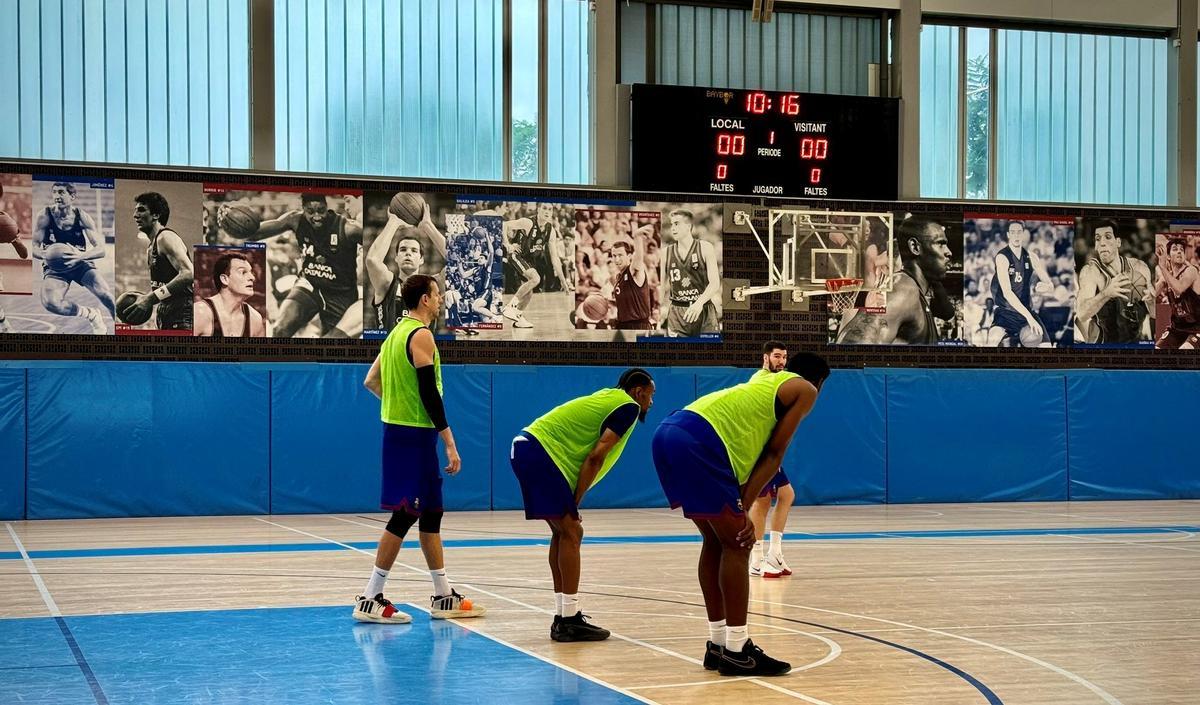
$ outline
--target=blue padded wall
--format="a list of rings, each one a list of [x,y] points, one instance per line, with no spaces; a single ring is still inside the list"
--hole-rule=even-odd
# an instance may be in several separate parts
[[[443,491],[446,510],[486,510],[490,508],[492,492],[492,435],[493,397],[491,391],[493,381],[492,368],[472,366],[443,366],[444,404],[462,463],[462,470],[453,477],[444,477]],[[439,441],[439,453],[444,466],[445,456]]]
[[[1200,372],[1082,371],[1068,375],[1070,491],[1071,500],[1200,498],[1200,473],[1192,444],[1196,434],[1195,414],[1191,407],[1200,396]]]
[[[25,513],[26,469],[25,465],[26,439],[25,397],[26,373],[24,369],[0,368],[0,519],[23,519]]]
[[[1065,380],[1062,373],[1015,370],[908,370],[887,372],[887,502],[900,503],[1066,500],[1066,417]]]
[[[29,448],[28,453],[28,519],[126,516],[258,514],[268,510],[268,371],[235,364],[131,363],[90,363],[28,369]]]
[[[380,437],[379,402],[362,384],[369,365],[296,365],[271,371],[271,512],[277,514],[302,513],[347,513],[379,510],[380,476]]]
[[[886,443],[884,431],[885,383],[883,375],[854,370],[834,370],[823,386],[812,410],[797,430],[784,462],[784,468],[796,493],[796,504],[857,503],[879,503],[886,500]]]

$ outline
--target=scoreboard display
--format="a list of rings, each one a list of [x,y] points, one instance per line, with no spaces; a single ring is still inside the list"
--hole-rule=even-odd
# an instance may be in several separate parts
[[[634,84],[631,88],[631,186],[635,190],[828,199],[896,200],[898,193],[898,99],[663,85]]]

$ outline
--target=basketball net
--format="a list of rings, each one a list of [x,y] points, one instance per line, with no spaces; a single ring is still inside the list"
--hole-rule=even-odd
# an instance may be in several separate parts
[[[834,313],[842,313],[852,307],[863,283],[863,279],[853,278],[839,278],[835,279],[827,279],[824,286],[829,293],[828,309]]]

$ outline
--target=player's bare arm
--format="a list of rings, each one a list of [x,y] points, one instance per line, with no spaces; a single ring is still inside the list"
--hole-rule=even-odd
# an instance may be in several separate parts
[[[209,306],[201,301],[196,301],[193,306],[193,330],[195,336],[212,336],[214,331],[212,310]]]
[[[250,337],[266,337],[266,332],[265,321],[262,315],[255,309],[251,306],[249,313],[251,319],[250,332]]]
[[[633,239],[634,251],[630,263],[630,270],[635,282],[639,287],[644,285],[646,280],[645,259],[645,240],[653,235],[653,225],[647,224],[636,229],[633,234]]]
[[[78,210],[79,217],[85,239],[88,244],[87,249],[81,253],[72,252],[64,259],[68,262],[79,261],[91,261],[103,258],[106,254],[102,237],[92,216],[83,210]]]
[[[417,226],[419,232],[426,237],[431,244],[434,250],[444,259],[446,258],[447,248],[447,240],[445,236],[434,224],[432,220],[430,208],[426,201],[423,207],[423,213],[420,221]]]
[[[256,232],[247,239],[250,240],[260,240],[281,234],[288,231],[294,231],[299,227],[299,223],[302,213],[300,210],[292,210],[285,213],[275,218],[268,220],[262,222]]]
[[[610,429],[606,428],[586,458],[581,468],[573,500],[578,508],[583,497],[594,481],[596,476],[603,465],[604,460],[613,447],[619,442],[621,437]]]
[[[1131,288],[1131,280],[1128,274],[1123,273],[1110,280],[1107,286],[1100,288],[1100,275],[1095,266],[1086,265],[1080,273],[1078,298],[1077,319],[1081,324],[1089,322],[1110,299],[1117,298],[1124,300],[1128,300]]]
[[[838,339],[838,343],[861,344],[888,344],[895,341],[902,326],[917,319],[916,312],[920,306],[918,289],[912,280],[906,277],[900,277],[888,297],[888,305],[885,311],[880,313],[867,313],[859,310],[842,326]]]
[[[44,251],[46,247],[47,236],[50,225],[50,216],[43,211],[39,216],[32,232],[32,253],[34,258],[39,259],[44,259]]]
[[[403,222],[398,216],[389,212],[387,223],[368,249],[366,256],[366,268],[372,294],[372,302],[376,304],[380,303],[390,287],[395,275],[388,267],[386,263],[386,257],[391,248],[395,235],[399,230]]]
[[[714,247],[711,243],[704,240],[699,240],[699,247],[701,255],[705,258],[708,281],[707,286],[685,312],[684,317],[685,321],[689,323],[693,322],[699,318],[706,303],[713,301],[720,296],[721,286]]]
[[[377,354],[363,382],[364,387],[372,393],[378,399],[382,400],[381,357]]]

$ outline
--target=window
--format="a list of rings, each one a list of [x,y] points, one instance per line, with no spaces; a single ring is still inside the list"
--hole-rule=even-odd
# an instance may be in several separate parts
[[[928,197],[957,197],[1044,202],[1086,202],[1120,204],[1162,204],[1166,202],[1167,148],[1166,93],[1167,39],[1021,30],[996,30],[928,25],[922,28],[921,137],[921,195]]]
[[[249,167],[249,14],[246,0],[160,2],[155,0],[11,0],[0,4],[0,60],[17,77],[5,95],[10,104],[0,111],[0,155],[20,158],[227,167]]]
[[[777,11],[769,23],[753,22],[748,10],[661,4],[656,6],[656,79],[658,83],[862,95],[870,94],[869,65],[880,63],[881,23],[878,18]]]

